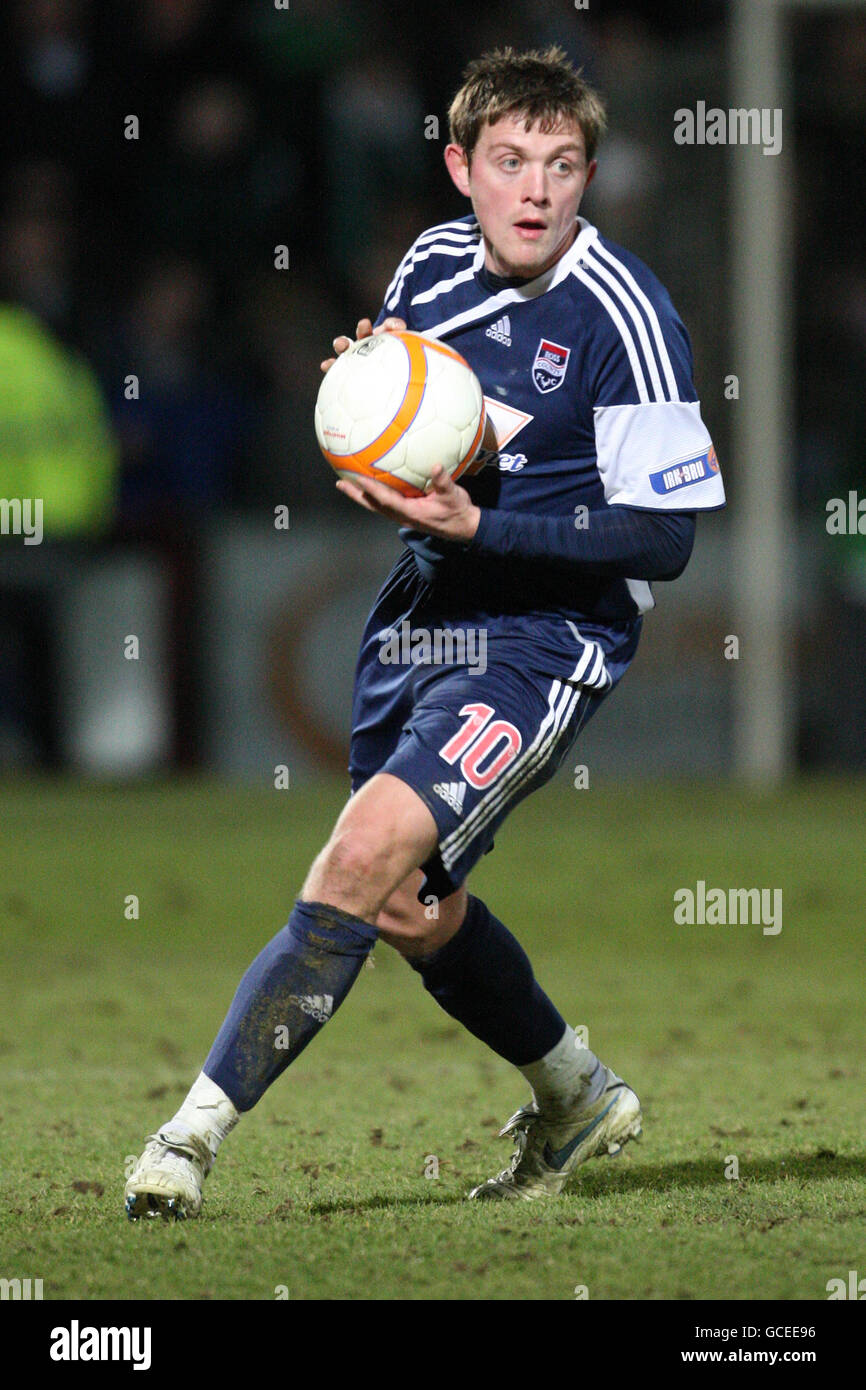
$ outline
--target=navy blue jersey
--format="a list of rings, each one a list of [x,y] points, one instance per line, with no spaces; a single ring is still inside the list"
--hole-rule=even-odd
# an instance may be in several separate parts
[[[689,338],[663,286],[638,258],[609,242],[581,217],[574,245],[547,272],[533,280],[504,280],[486,271],[481,230],[473,214],[428,230],[418,238],[396,271],[377,322],[393,314],[406,320],[408,328],[448,342],[466,358],[481,381],[497,437],[498,453],[477,477],[462,480],[483,513],[477,538],[466,547],[408,531],[403,533],[418,568],[442,596],[445,609],[470,603],[475,617],[543,613],[599,622],[626,622],[654,605],[648,581],[563,564],[562,556],[521,555],[513,544],[507,558],[498,537],[507,531],[512,541],[533,517],[573,518],[576,532],[601,510],[620,507],[660,512],[695,512],[723,507],[725,500],[717,459],[695,395]]]

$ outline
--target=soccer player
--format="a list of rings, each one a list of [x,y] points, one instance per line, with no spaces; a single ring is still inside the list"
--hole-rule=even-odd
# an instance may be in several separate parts
[[[471,63],[451,107],[446,169],[473,212],[422,233],[398,267],[376,324],[362,319],[357,336],[408,327],[448,342],[464,355],[482,381],[499,449],[465,487],[438,469],[427,495],[409,499],[367,478],[337,483],[347,498],[401,525],[405,549],[382,588],[363,635],[355,683],[350,764],[353,793],[307,876],[288,923],[248,968],[200,1074],[178,1112],[149,1142],[126,1186],[128,1214],[197,1215],[204,1181],[228,1132],[323,1027],[346,997],[377,938],[398,949],[443,1009],[523,1074],[533,1097],[504,1127],[517,1138],[511,1165],[470,1192],[475,1199],[531,1199],[559,1194],[582,1161],[616,1151],[641,1132],[641,1109],[634,1091],[579,1040],[534,978],[531,963],[511,932],[465,884],[513,806],[552,777],[583,727],[627,670],[637,647],[643,613],[652,607],[651,581],[678,577],[692,552],[696,512],[725,505],[716,457],[695,396],[689,338],[662,285],[634,255],[612,244],[578,214],[605,121],[602,103],[557,49],[520,55],[506,48]],[[486,634],[486,667],[383,663],[381,637],[407,621],[412,631],[461,630]]]

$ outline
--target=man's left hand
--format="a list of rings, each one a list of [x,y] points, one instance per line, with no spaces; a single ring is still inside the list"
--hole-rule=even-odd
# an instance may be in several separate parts
[[[396,522],[437,537],[466,544],[475,536],[480,520],[480,508],[473,503],[467,490],[456,484],[448,473],[438,464],[432,469],[430,490],[421,497],[406,497],[386,485],[366,477],[359,476],[350,481],[342,478],[336,485],[338,490],[369,511],[379,513]]]

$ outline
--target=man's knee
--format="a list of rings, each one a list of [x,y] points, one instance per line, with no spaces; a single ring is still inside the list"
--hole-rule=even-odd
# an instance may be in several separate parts
[[[328,842],[313,864],[302,891],[304,898],[329,903],[368,920],[374,920],[390,896],[411,870],[426,859],[435,845],[437,833],[432,815],[419,796],[407,785],[390,776],[379,774],[352,798],[341,815]]]
[[[327,880],[354,887],[366,880],[377,881],[386,875],[390,856],[382,838],[376,834],[375,827],[348,826],[342,829],[335,829],[319,856],[317,862],[323,875]]]
[[[387,900],[376,921],[381,938],[410,960],[426,957],[441,948],[459,929],[466,915],[467,897],[466,889],[462,886],[446,898],[438,899],[431,894],[422,903],[417,897],[422,881],[422,874],[416,871]]]
[[[302,891],[303,898],[329,903],[359,916],[373,918],[393,886],[393,876],[388,849],[382,837],[376,836],[375,827],[367,829],[352,826],[336,829],[314,862]]]

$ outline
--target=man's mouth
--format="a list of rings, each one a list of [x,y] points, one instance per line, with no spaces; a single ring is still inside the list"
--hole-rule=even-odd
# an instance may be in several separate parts
[[[546,229],[546,225],[541,219],[529,218],[525,218],[515,223],[514,226],[521,234],[530,239],[534,239],[541,235]]]

